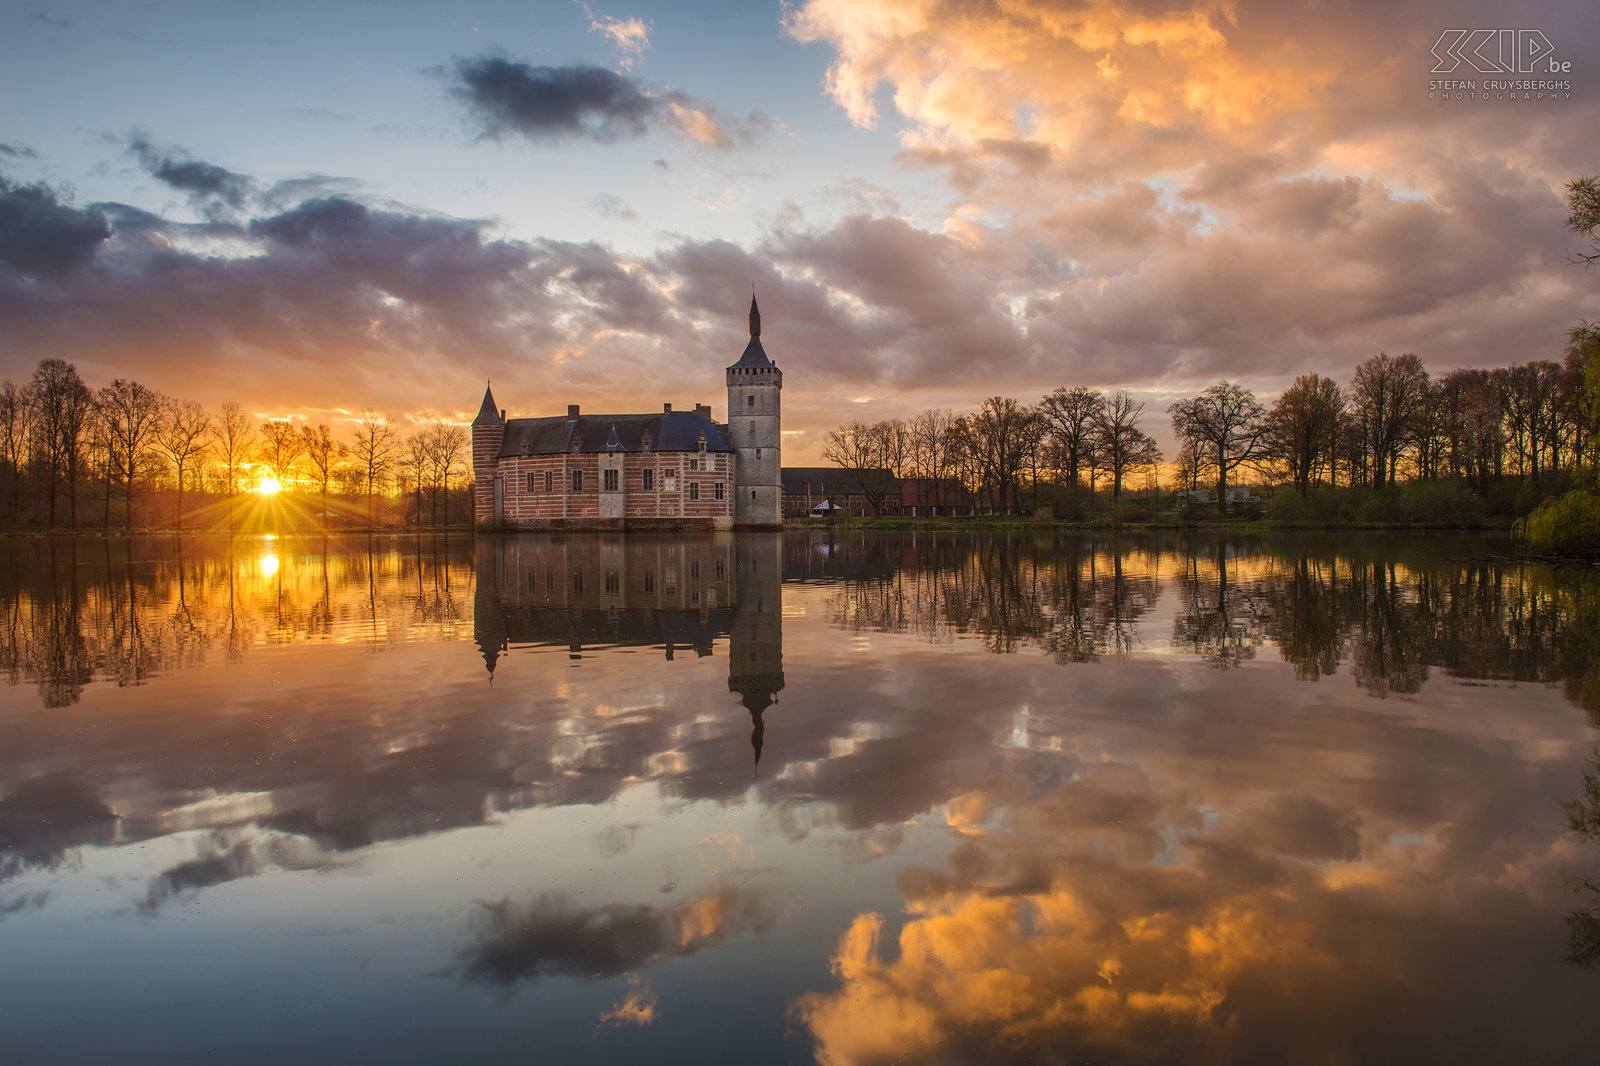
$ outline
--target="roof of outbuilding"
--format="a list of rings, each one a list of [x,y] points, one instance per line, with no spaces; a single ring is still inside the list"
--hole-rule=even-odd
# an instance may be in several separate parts
[[[836,467],[783,467],[780,472],[783,492],[788,495],[802,495],[808,492],[814,496],[833,495],[865,495],[865,491],[855,473]],[[886,469],[872,472],[892,484],[892,475]]]
[[[500,456],[570,453],[574,437],[578,438],[580,453],[599,453],[611,451],[641,452],[646,432],[650,435],[652,452],[697,451],[699,434],[705,433],[707,452],[729,452],[733,450],[722,428],[703,415],[692,412],[671,412],[653,414],[581,415],[577,417],[514,418],[506,421]]]

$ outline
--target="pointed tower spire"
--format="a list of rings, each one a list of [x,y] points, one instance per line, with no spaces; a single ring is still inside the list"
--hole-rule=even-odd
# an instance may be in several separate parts
[[[478,413],[472,422],[472,426],[489,425],[502,425],[503,421],[487,382],[483,400]]]
[[[761,333],[760,322],[760,315],[755,296],[754,291],[752,293],[752,301],[749,314],[749,335],[753,338],[759,338]]]

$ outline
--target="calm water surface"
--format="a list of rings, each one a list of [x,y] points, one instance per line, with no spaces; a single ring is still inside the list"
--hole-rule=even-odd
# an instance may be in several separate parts
[[[1436,1063],[1592,1061],[1598,1043],[1600,849],[1568,823],[1600,824],[1594,717],[1600,709],[1600,587],[1590,575],[1498,562],[1493,542],[1459,540],[793,535],[665,540],[599,537],[25,540],[0,543],[0,950],[0,1028],[7,1062],[538,1061],[852,1063]]]

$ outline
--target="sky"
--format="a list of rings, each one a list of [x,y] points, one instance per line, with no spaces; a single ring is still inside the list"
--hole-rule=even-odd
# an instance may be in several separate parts
[[[41,358],[69,359],[92,386],[127,376],[175,396],[335,426],[374,410],[408,424],[472,418],[487,380],[510,416],[639,411],[706,401],[725,418],[722,370],[742,352],[751,287],[761,300],[764,347],[784,371],[784,462],[815,463],[826,431],[847,422],[971,408],[988,395],[1035,401],[1059,385],[1128,390],[1146,404],[1143,427],[1168,444],[1167,404],[1226,378],[1267,399],[1309,371],[1347,383],[1356,364],[1380,352],[1415,352],[1432,372],[1560,357],[1566,330],[1599,314],[1600,276],[1570,261],[1586,244],[1563,228],[1565,183],[1600,170],[1600,10],[1579,0],[1522,4],[1315,0],[1302,3],[1079,0],[794,0],[785,4],[570,2],[82,2],[0,7],[0,377],[23,382]]]

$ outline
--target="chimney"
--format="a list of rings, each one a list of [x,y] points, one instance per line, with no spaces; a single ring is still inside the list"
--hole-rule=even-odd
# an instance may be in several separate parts
[[[501,408],[500,415],[502,422],[506,420],[506,410]]]
[[[672,413],[672,406],[670,402],[663,404],[663,413],[668,414]]]
[[[712,413],[710,405],[701,404],[697,403],[694,408],[695,414],[702,416],[709,419]]]
[[[580,406],[577,404],[569,404],[567,410],[567,416],[570,420],[579,417]]]

